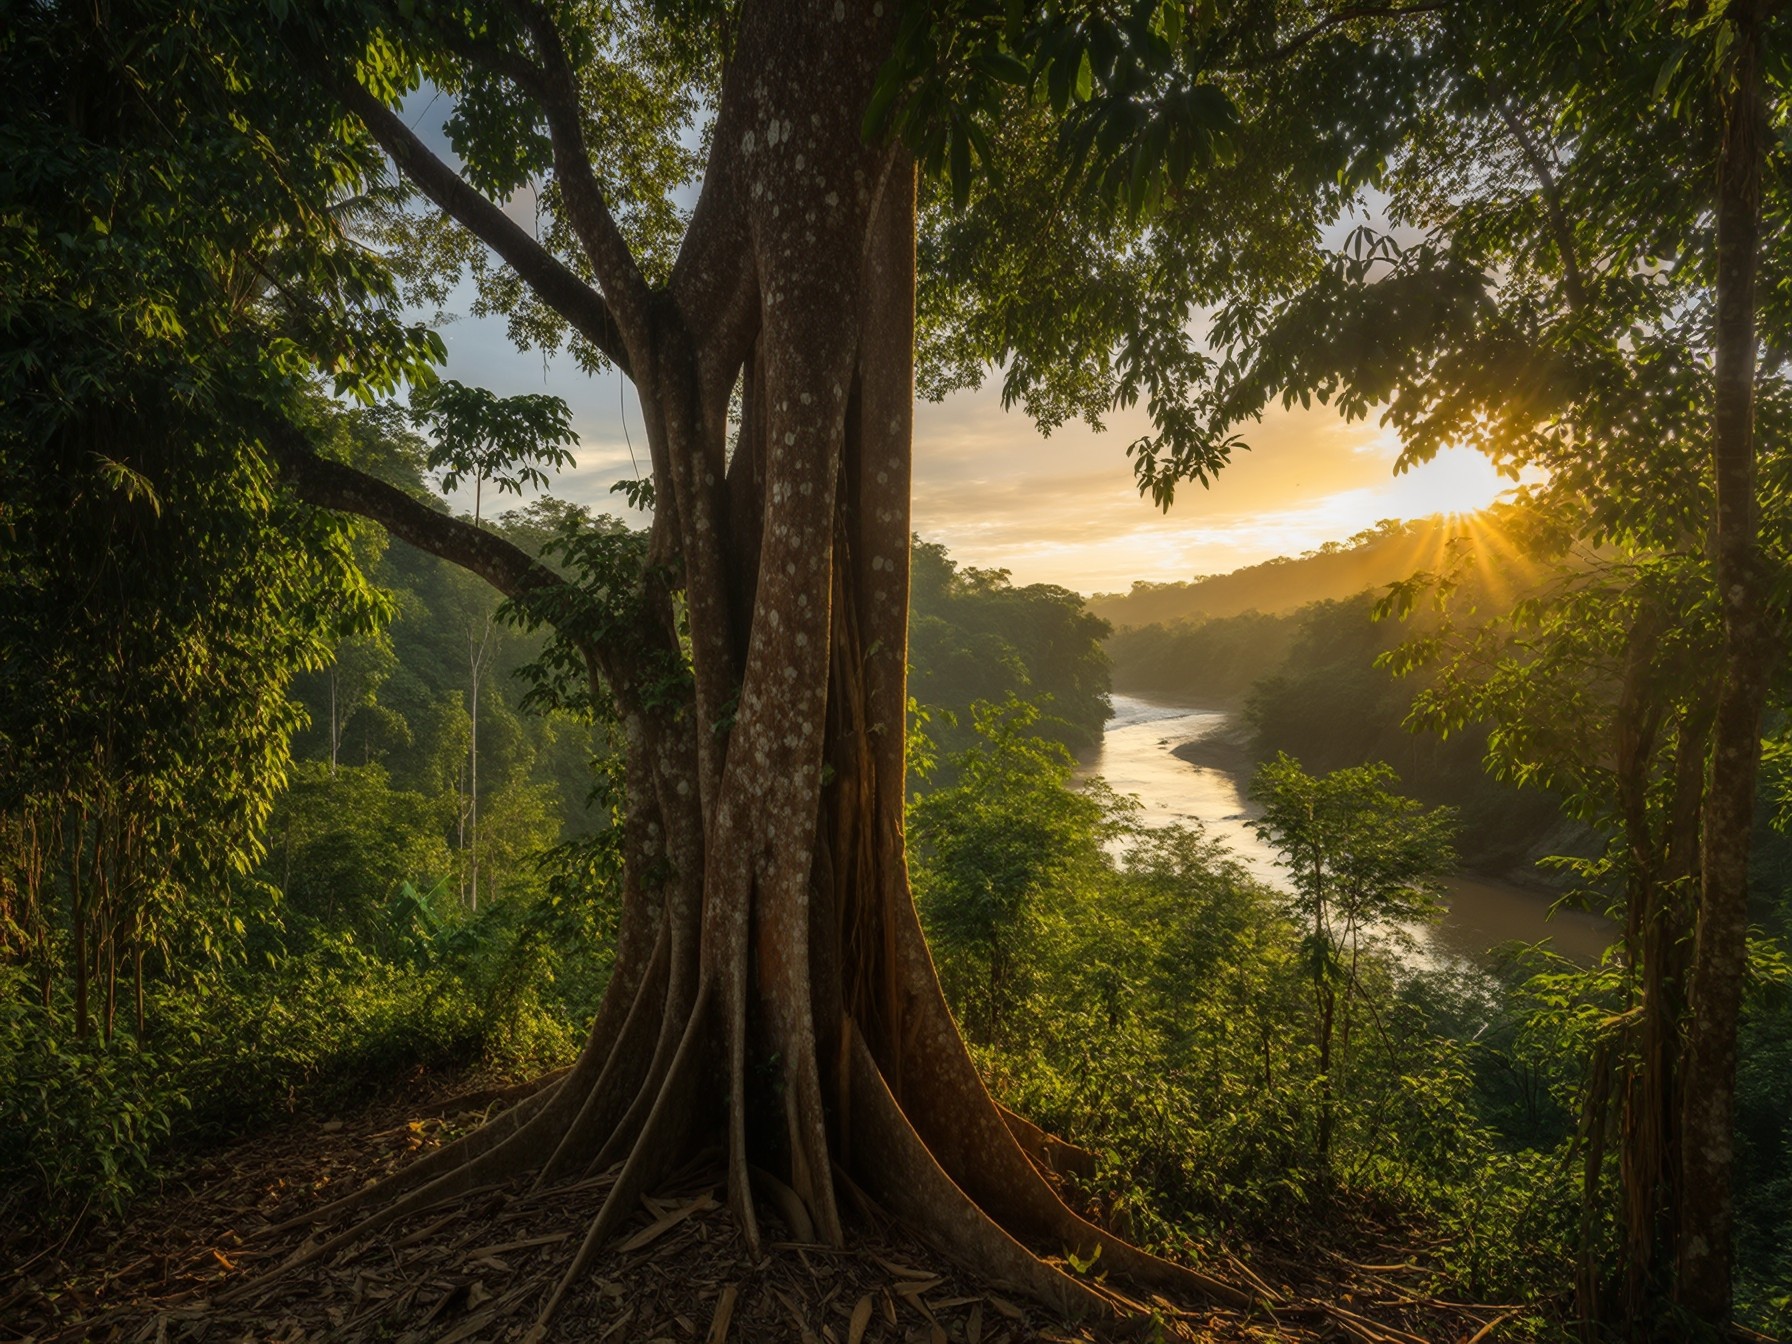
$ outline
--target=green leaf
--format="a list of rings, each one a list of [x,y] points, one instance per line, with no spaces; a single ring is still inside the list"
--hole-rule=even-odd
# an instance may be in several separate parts
[[[1183,28],[1183,12],[1181,0],[1166,0],[1159,8],[1158,17],[1161,31],[1167,43],[1173,48],[1180,47]]]
[[[860,134],[862,139],[868,142],[876,141],[886,132],[891,109],[904,84],[899,71],[891,63],[884,68],[874,88],[873,93],[861,123]]]
[[[970,141],[962,121],[954,121],[949,137],[949,174],[955,206],[962,211],[968,203],[971,187]]]

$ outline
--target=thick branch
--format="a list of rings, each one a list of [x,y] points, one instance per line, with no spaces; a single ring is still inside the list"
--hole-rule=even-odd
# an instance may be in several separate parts
[[[569,220],[583,243],[600,285],[616,313],[626,337],[639,345],[649,337],[648,286],[610,211],[592,167],[580,117],[577,78],[550,13],[532,0],[512,0],[512,7],[526,27],[537,50],[542,75],[538,95],[548,123],[555,168]]]
[[[518,273],[537,295],[627,375],[631,367],[628,348],[616,319],[600,294],[513,221],[495,204],[473,188],[421,141],[392,110],[353,79],[344,79],[319,67],[316,71],[343,105],[361,119],[401,172],[441,209],[481,240]]]
[[[507,597],[514,598],[566,585],[567,581],[503,537],[436,510],[402,490],[347,465],[317,456],[298,429],[283,425],[269,433],[269,446],[284,479],[307,504],[369,518],[402,540],[480,576]]]

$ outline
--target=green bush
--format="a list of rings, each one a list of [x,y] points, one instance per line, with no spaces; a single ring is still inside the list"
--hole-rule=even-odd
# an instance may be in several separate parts
[[[115,1215],[151,1181],[155,1173],[154,1157],[189,1104],[181,1085],[162,1057],[127,1038],[76,1040],[62,1019],[49,1016],[27,1002],[17,973],[0,967],[0,1222],[29,1221],[28,1214],[42,1212],[61,1219],[89,1212]]]
[[[240,1133],[307,1105],[340,1106],[408,1069],[461,1063],[477,1056],[482,1045],[478,1005],[465,983],[449,971],[378,960],[343,935],[334,935],[304,953],[283,959],[264,975],[222,974],[206,976],[158,997],[153,1009],[159,1037],[180,1052],[180,1070],[193,1104],[185,1134]]]
[[[1348,1207],[1370,1206],[1433,1231],[1444,1248],[1438,1290],[1542,1302],[1568,1281],[1577,1222],[1577,1173],[1564,1159],[1572,1125],[1562,1100],[1575,1086],[1574,1041],[1564,1044],[1548,1013],[1584,1014],[1518,962],[1503,981],[1478,974],[1419,974],[1397,958],[1377,924],[1363,924],[1361,954],[1347,961],[1354,1004],[1333,1038],[1330,1155],[1320,1153],[1319,1032],[1308,919],[1298,921],[1290,898],[1254,880],[1223,848],[1194,829],[1141,829],[1126,803],[1092,790],[1067,800],[1068,772],[1014,712],[977,716],[982,743],[954,760],[956,786],[916,803],[915,885],[944,982],[994,1094],[1039,1124],[1097,1153],[1099,1168],[1086,1196],[1134,1238],[1166,1251],[1268,1233]],[[1568,1061],[1542,1071],[1537,1061],[1550,1052]],[[1009,998],[998,1016],[990,1011],[997,987]]]

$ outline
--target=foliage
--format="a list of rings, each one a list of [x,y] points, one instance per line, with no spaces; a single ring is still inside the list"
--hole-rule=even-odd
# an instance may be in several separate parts
[[[1010,699],[1026,700],[1040,716],[1040,731],[1075,752],[1095,746],[1110,711],[1108,661],[1098,642],[1109,632],[1106,623],[1088,614],[1079,595],[1054,585],[1012,586],[1007,571],[959,567],[940,544],[915,539],[912,552],[910,636],[910,693],[936,717],[938,743],[950,753],[974,742],[972,707],[978,700],[998,704]]]
[[[1266,615],[1253,611],[1233,616],[1124,628],[1111,635],[1105,649],[1115,665],[1115,680],[1124,690],[1167,696],[1184,703],[1227,703],[1241,698],[1264,675],[1283,664],[1294,641],[1298,618]]]
[[[187,1106],[162,1061],[130,1039],[75,1038],[68,1030],[49,1030],[28,1004],[22,975],[11,968],[0,968],[0,1210],[22,1221],[33,1206],[68,1216],[87,1211],[115,1215],[145,1186],[154,1169],[152,1156],[169,1135],[176,1114]]]
[[[1392,621],[1375,621],[1376,603],[1366,594],[1351,601],[1318,603],[1296,617],[1296,632],[1286,659],[1251,687],[1244,712],[1252,730],[1254,753],[1263,760],[1283,751],[1326,771],[1381,761],[1393,762],[1413,794],[1427,802],[1455,807],[1461,818],[1460,844],[1465,864],[1486,870],[1529,867],[1542,854],[1569,851],[1586,840],[1563,822],[1561,796],[1545,790],[1525,791],[1482,768],[1489,741],[1484,719],[1495,707],[1490,703],[1453,721],[1448,732],[1416,731],[1432,684],[1429,677],[1397,678],[1382,664],[1387,655],[1415,632]]]
[[[217,32],[218,12],[150,2],[113,14],[34,5],[10,16],[0,39],[0,76],[15,98],[0,134],[0,324],[7,336],[0,362],[0,649],[0,829],[31,838],[0,853],[44,998],[57,977],[73,980],[77,1034],[113,1031],[121,966],[136,980],[209,919],[182,906],[237,879],[260,859],[261,831],[283,779],[294,712],[285,692],[296,670],[320,666],[339,637],[368,630],[383,605],[359,573],[345,529],[278,496],[265,446],[271,427],[303,423],[314,413],[305,383],[327,369],[340,393],[373,396],[427,373],[440,341],[393,318],[383,269],[349,240],[330,207],[373,169],[361,146],[330,135],[330,120],[253,24]]]
[[[1315,267],[1311,239],[1381,179],[1399,127],[1425,92],[1410,75],[1432,21],[1426,6],[1391,11],[1377,24],[1301,6],[1258,3],[1196,9],[1169,3],[1029,8],[956,0],[908,18],[868,119],[901,135],[928,168],[921,245],[919,384],[933,398],[1000,373],[1003,404],[1022,407],[1046,431],[1076,416],[1097,427],[1115,410],[1140,407],[1151,427],[1128,447],[1141,491],[1166,508],[1181,481],[1209,484],[1241,442],[1234,435],[1208,432],[1224,367],[1201,332],[1206,314],[1229,295],[1259,302],[1301,284]]]
[[[1397,776],[1385,763],[1341,769],[1316,777],[1306,774],[1292,757],[1280,755],[1257,769],[1249,796],[1262,807],[1262,816],[1249,824],[1279,851],[1292,891],[1290,910],[1303,929],[1303,968],[1311,983],[1316,1010],[1317,1078],[1320,1095],[1318,1154],[1322,1163],[1330,1161],[1335,1096],[1344,1091],[1343,1071],[1332,1057],[1335,1037],[1348,1049],[1355,1007],[1360,1000],[1372,1026],[1385,1037],[1386,1026],[1361,974],[1364,948],[1379,939],[1411,949],[1406,924],[1440,917],[1438,877],[1454,865],[1454,818],[1445,808],[1424,812],[1418,802],[1391,790]],[[1436,1126],[1420,1124],[1413,1133],[1434,1139]]]
[[[546,468],[560,469],[573,465],[574,457],[568,446],[577,440],[570,423],[570,412],[562,399],[538,393],[501,398],[483,388],[467,386],[456,380],[442,380],[419,388],[412,396],[413,417],[432,432],[427,465],[441,472],[440,484],[444,493],[452,492],[470,475],[478,485],[490,480],[503,493],[521,495],[526,488],[541,490],[550,482]]]
[[[519,900],[502,903],[473,923],[463,917],[451,892],[402,886],[357,935],[270,911],[246,926],[237,955],[155,984],[151,993],[152,1036],[76,1037],[66,994],[48,1014],[26,996],[19,972],[8,967],[0,980],[0,1213],[22,1224],[41,1220],[47,1233],[85,1218],[111,1219],[154,1187],[182,1157],[304,1110],[323,1111],[354,1105],[398,1079],[479,1061],[508,1072],[556,1067],[569,1060],[607,968],[595,943],[570,940],[559,945],[528,935],[537,908]],[[609,903],[600,889],[581,900],[601,911]]]
[[[1221,846],[1192,829],[1143,827],[1128,803],[1097,792],[1051,800],[1067,773],[1040,767],[1047,743],[1026,740],[1024,716],[986,714],[963,774],[976,792],[928,794],[916,802],[917,885],[929,934],[957,1012],[977,1039],[976,1056],[1000,1097],[1033,1120],[1097,1151],[1101,1165],[1085,1195],[1146,1243],[1176,1250],[1324,1216],[1338,1199],[1371,1203],[1437,1226],[1454,1290],[1542,1302],[1565,1276],[1575,1224],[1574,1185],[1562,1156],[1573,1127],[1568,1112],[1546,1107],[1525,1121],[1517,1060],[1539,1059],[1578,1078],[1571,1056],[1534,1044],[1523,974],[1498,985],[1477,975],[1413,973],[1379,945],[1358,947],[1355,991],[1374,1006],[1338,1044],[1330,1163],[1317,1156],[1323,1098],[1309,926],[1290,898],[1253,880]],[[1005,872],[991,818],[1055,819],[1026,832],[1032,841],[1023,901],[986,902],[957,875],[965,854],[991,851],[983,871]],[[987,1033],[987,948],[992,927],[1019,968],[1001,1033]],[[1445,819],[1406,808],[1404,824],[1430,843]],[[1368,769],[1348,778],[1366,794],[1385,793],[1385,775]],[[1434,843],[1406,851],[1442,859]]]
[[[983,703],[973,706],[973,725],[980,743],[950,760],[957,782],[922,794],[910,809],[911,835],[916,855],[916,900],[943,947],[952,951],[941,972],[945,983],[961,985],[958,999],[972,1037],[986,1041],[999,1038],[1037,970],[1016,952],[1024,944],[1046,894],[1071,882],[1073,868],[1096,859],[1102,818],[1098,802],[1066,788],[1072,764],[1063,748],[1033,734],[1039,711],[1012,698],[1000,707]]]
[[[1313,952],[1328,963],[1355,949],[1373,926],[1434,918],[1440,910],[1438,878],[1454,866],[1454,816],[1446,809],[1423,810],[1419,801],[1393,791],[1398,776],[1385,763],[1341,769],[1316,777],[1307,774],[1294,759],[1282,753],[1256,771],[1249,794],[1264,810],[1251,825],[1280,851],[1294,892],[1294,913],[1317,929],[1326,946]]]

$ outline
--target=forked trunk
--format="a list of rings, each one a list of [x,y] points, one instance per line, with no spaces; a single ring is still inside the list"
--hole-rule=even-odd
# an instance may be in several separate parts
[[[542,1319],[654,1184],[706,1144],[723,1143],[732,1205],[749,1242],[759,1243],[758,1203],[768,1197],[797,1234],[841,1243],[845,1193],[878,1202],[951,1255],[1068,1314],[1128,1314],[1135,1306],[1106,1288],[1065,1275],[1040,1256],[1101,1251],[1105,1270],[1174,1292],[1244,1302],[1242,1293],[1144,1254],[1077,1216],[1058,1197],[1053,1175],[1086,1157],[1001,1110],[983,1088],[944,1000],[910,897],[903,833],[915,241],[915,169],[902,149],[863,143],[858,120],[894,38],[896,7],[780,0],[746,6],[718,109],[710,165],[679,263],[667,290],[634,292],[625,266],[608,298],[647,422],[657,499],[649,573],[626,640],[589,645],[593,676],[614,699],[625,731],[629,801],[622,924],[613,978],[582,1056],[567,1076],[480,1130],[322,1216],[390,1194],[398,1198],[305,1255],[310,1260],[390,1220],[494,1178],[534,1171],[543,1182],[617,1167],[610,1193]],[[364,513],[519,596],[559,582],[530,560],[343,468],[282,449],[287,476],[313,502]],[[375,103],[338,86],[402,164],[456,216],[545,275],[552,269],[465,200]],[[668,697],[666,672],[681,660],[666,570],[673,569],[688,613],[690,674],[683,697]],[[581,216],[575,180],[566,199],[599,264],[607,259],[602,215]],[[536,34],[551,81],[557,67],[552,34]],[[579,148],[564,125],[555,128],[557,154]],[[735,387],[742,389],[740,425],[727,420]]]

